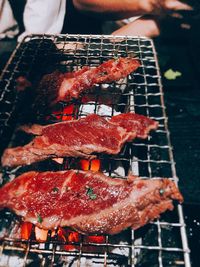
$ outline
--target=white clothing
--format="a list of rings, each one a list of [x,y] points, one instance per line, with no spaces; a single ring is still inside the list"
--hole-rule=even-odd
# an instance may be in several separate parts
[[[34,33],[37,34],[44,34],[42,33],[51,34],[57,34],[61,33],[64,21],[65,14],[66,8],[66,0],[27,0],[27,2],[25,6],[24,14],[23,19],[24,17],[24,22],[25,32],[20,35],[18,39],[18,41],[22,40],[24,36]]]
[[[57,34],[61,33],[64,21],[66,9],[66,0],[27,0],[24,11],[23,17],[25,32],[18,37],[18,41],[21,41],[26,35],[31,34]],[[9,37],[13,37],[18,34],[18,29],[16,32],[17,23],[14,18],[13,13],[8,0],[0,0],[0,38]],[[14,25],[16,30],[11,33],[9,30],[13,28]]]
[[[6,37],[11,38],[12,38],[19,33],[19,31],[16,20],[14,18],[12,10],[9,2],[7,1],[9,0],[0,0],[0,39],[2,39]]]

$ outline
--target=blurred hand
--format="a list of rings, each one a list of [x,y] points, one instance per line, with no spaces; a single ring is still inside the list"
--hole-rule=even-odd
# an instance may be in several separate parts
[[[186,10],[186,11],[190,11],[194,9],[189,5],[185,3],[181,0],[180,1],[178,0],[152,0],[151,4],[152,12],[150,13],[157,15],[169,14],[173,14],[174,12]]]
[[[144,16],[118,29],[111,34],[115,35],[119,35],[136,36],[143,36],[152,38],[153,37],[157,37],[160,33],[159,23],[158,22],[156,18],[152,16]]]

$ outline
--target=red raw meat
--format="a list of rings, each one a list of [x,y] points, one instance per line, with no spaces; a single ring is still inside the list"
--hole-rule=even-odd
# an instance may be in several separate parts
[[[142,138],[146,138],[150,130],[158,128],[158,122],[144,116],[131,113],[127,113],[112,117],[109,121],[96,114],[92,114],[75,121],[66,121],[45,126],[35,125],[29,128],[25,126],[22,130],[37,135],[28,145],[5,149],[2,159],[2,166],[11,166],[26,165],[49,158],[58,157],[70,157],[93,158],[97,157],[92,153],[97,153],[118,154],[126,141],[131,141],[137,137]]]
[[[66,170],[68,171],[50,172],[45,172],[41,173],[35,172],[30,172],[23,174],[4,186],[0,190],[0,209],[7,207],[12,210],[18,215],[23,217],[24,220],[32,223],[43,229],[54,229],[59,226],[63,227],[68,226],[82,233],[89,234],[103,233],[112,234],[118,233],[128,227],[136,229],[156,218],[162,213],[173,208],[172,200],[184,201],[175,183],[167,179],[155,179],[143,180],[130,175],[128,180],[110,178],[101,173],[89,171]]]
[[[121,127],[126,129],[129,133],[133,132],[133,128],[136,133],[137,138],[139,138],[143,139],[147,138],[148,134],[151,129],[155,129],[157,127],[158,123],[154,121],[149,119],[149,118],[138,114],[132,113],[126,113],[126,115],[122,114],[117,115],[112,117],[110,121],[112,123],[116,124]],[[132,141],[133,138],[131,134],[130,135],[130,139],[129,137],[128,141]]]
[[[35,104],[38,106],[42,104],[45,105],[50,106],[59,102],[59,101],[63,101],[67,102],[73,99],[79,98],[82,93],[92,88],[95,84],[108,83],[119,80],[125,77],[137,69],[141,65],[137,59],[129,57],[123,58],[121,57],[117,59],[111,59],[105,62],[97,67],[92,68],[88,67],[84,67],[80,70],[70,73],[62,73],[58,71],[45,75],[42,79],[37,89]]]

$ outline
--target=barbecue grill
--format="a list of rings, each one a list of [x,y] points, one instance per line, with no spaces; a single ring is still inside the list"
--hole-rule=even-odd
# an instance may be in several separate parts
[[[154,45],[151,39],[139,37],[127,37],[75,35],[29,35],[16,48],[2,73],[0,83],[0,120],[1,152],[7,146],[21,145],[25,143],[28,137],[24,134],[15,130],[19,125],[27,122],[52,123],[64,120],[83,117],[90,113],[95,113],[108,118],[116,114],[130,111],[148,116],[160,122],[158,130],[150,135],[147,140],[141,140],[126,144],[119,155],[114,156],[102,155],[98,156],[98,165],[102,172],[114,178],[119,177],[125,179],[130,172],[145,179],[160,179],[158,177],[168,177],[178,183],[169,132],[167,125],[167,118],[164,104],[163,93],[158,64]],[[23,237],[20,219],[8,210],[1,211],[0,241],[1,251],[0,266],[133,266],[138,267],[143,266],[157,266],[161,267],[174,266],[183,266],[190,267],[189,251],[182,208],[181,204],[176,204],[174,210],[161,215],[161,218],[136,231],[128,229],[117,235],[93,236],[85,236],[77,233],[75,238],[69,238],[70,234],[75,232],[65,229],[68,237],[61,239],[58,228],[54,233],[48,231],[45,241],[37,240],[36,230],[33,226],[27,239]],[[55,110],[43,110],[33,116],[31,112],[31,88],[22,92],[17,89],[17,79],[24,76],[33,83],[38,81],[43,75],[57,69],[65,71],[76,70],[85,65],[96,66],[108,59],[120,56],[130,56],[139,58],[141,64],[140,68],[126,78],[108,85],[97,85],[93,91],[70,103],[59,103]],[[48,160],[44,162],[14,169],[2,168],[1,184],[28,170],[61,170],[71,168],[94,169],[93,161],[89,161],[86,166],[78,159],[66,159]]]

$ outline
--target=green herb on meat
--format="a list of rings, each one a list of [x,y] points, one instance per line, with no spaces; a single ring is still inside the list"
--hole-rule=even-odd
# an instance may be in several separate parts
[[[52,190],[52,192],[58,193],[59,191],[60,190],[56,187],[55,186]]]
[[[37,221],[38,223],[42,223],[43,220],[41,216],[39,215],[41,214],[38,214]]]
[[[95,198],[96,200],[97,196],[94,192],[92,188],[88,187],[86,187],[86,195],[88,195],[90,199],[94,200]]]

